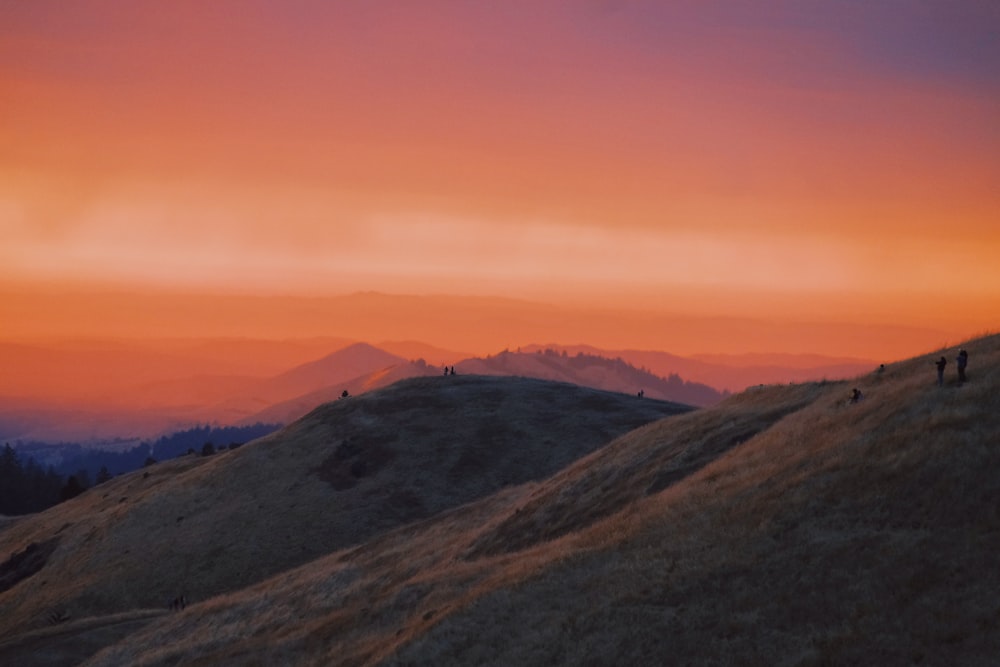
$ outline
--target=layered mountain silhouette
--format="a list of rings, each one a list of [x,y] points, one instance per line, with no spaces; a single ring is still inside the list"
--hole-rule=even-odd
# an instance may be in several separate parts
[[[993,664],[1000,653],[1000,573],[994,565],[1000,541],[1000,448],[1000,335],[969,342],[968,382],[936,386],[933,359],[954,349],[893,364],[847,381],[754,387],[708,408],[677,413],[635,428],[631,410],[675,411],[669,404],[533,380],[464,376],[415,378],[369,394],[326,404],[277,434],[216,457],[179,459],[119,478],[39,515],[0,523],[0,582],[0,662],[15,664],[124,664]],[[193,604],[168,612],[166,598],[183,595]],[[605,446],[580,444],[598,432]]]
[[[665,379],[634,367],[620,359],[610,359],[599,356],[579,353],[572,356],[557,354],[552,348],[532,354],[504,352],[485,358],[472,358],[450,365],[460,374],[511,376],[542,379],[623,393],[637,393],[642,390],[644,396],[696,406],[703,406],[718,402],[724,395],[705,385],[685,381],[675,374]],[[243,419],[240,423],[288,423],[298,418],[320,403],[335,399],[344,391],[355,394],[386,386],[406,377],[441,375],[442,369],[419,360],[415,362],[396,360],[395,364],[270,406]]]
[[[442,373],[442,366],[418,357],[403,357],[365,343],[354,343],[280,373],[258,376],[246,372],[274,367],[273,359],[260,367],[240,358],[239,353],[286,359],[315,349],[315,344],[289,343],[290,350],[264,342],[234,341],[234,349],[216,362],[202,362],[206,353],[221,350],[219,345],[206,343],[194,348],[163,345],[153,351],[111,343],[55,350],[56,364],[45,356],[44,349],[0,345],[0,360],[9,354],[19,374],[8,387],[0,388],[0,439],[58,442],[98,441],[119,438],[148,438],[206,423],[219,424],[290,423],[319,404],[339,396],[345,389],[352,395],[382,387],[404,378]],[[538,355],[503,353],[489,357],[460,359],[449,351],[414,342],[389,342],[387,346],[409,354],[423,353],[435,361],[452,355],[450,364],[462,372],[533,377],[628,393],[645,392],[648,396],[699,406],[717,402],[724,394],[704,384],[684,379],[674,371],[660,378],[621,359],[577,351],[572,355],[553,354],[554,349],[538,350]],[[55,386],[91,388],[87,399],[57,392],[48,398],[30,394],[44,389],[44,379],[59,378]],[[136,385],[128,384],[130,368]],[[194,372],[198,369],[235,372]],[[17,356],[27,348],[32,354]]]
[[[40,398],[0,397],[0,438],[66,441],[135,436],[148,437],[202,423],[234,424],[255,422],[254,414],[288,401],[304,406],[300,411],[276,408],[272,411],[284,417],[279,423],[288,423],[347,388],[365,386],[365,380],[390,368],[409,365],[406,359],[364,343],[354,343],[312,361],[300,364],[284,372],[264,377],[224,374],[197,374],[146,382],[133,387],[115,385],[113,397],[104,401],[92,399],[84,403],[61,400],[47,401]],[[115,364],[131,361],[151,374],[166,372],[143,363],[168,363],[155,354],[111,362],[103,348],[97,359],[109,363],[120,376],[126,372]],[[71,367],[101,375],[91,367],[95,360],[88,353],[76,357]],[[175,373],[189,372],[190,361],[178,363]],[[415,370],[410,373],[397,373],[396,379],[420,374]],[[307,396],[317,392],[319,398],[310,400]],[[385,385],[368,381],[370,387]],[[21,362],[27,367],[32,363],[29,359]],[[255,349],[244,342],[243,348]]]

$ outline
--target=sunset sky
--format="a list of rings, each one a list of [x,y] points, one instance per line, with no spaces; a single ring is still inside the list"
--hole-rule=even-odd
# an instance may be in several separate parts
[[[0,0],[0,300],[21,303],[0,326],[19,334],[74,334],[74,322],[46,313],[34,327],[22,305],[31,295],[119,293],[321,297],[359,292],[508,297],[574,308],[921,327],[958,337],[1000,328],[1000,10],[997,1],[721,2],[360,2],[244,1],[136,3]]]

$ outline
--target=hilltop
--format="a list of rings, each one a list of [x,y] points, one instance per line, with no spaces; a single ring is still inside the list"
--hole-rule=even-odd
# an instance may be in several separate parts
[[[382,390],[322,405],[284,430],[225,453],[208,457],[189,455],[116,478],[47,511],[12,522],[0,534],[0,554],[9,557],[0,570],[0,638],[43,629],[53,614],[86,624],[86,619],[110,618],[165,609],[165,602],[181,594],[196,602],[252,584],[335,551],[356,545],[400,525],[431,517],[504,488],[544,478],[623,433],[663,417],[690,410],[685,406],[538,380],[463,376],[406,379]]]
[[[626,393],[636,393],[641,390],[645,396],[699,406],[711,405],[721,400],[724,394],[707,385],[684,380],[674,373],[666,377],[659,377],[646,370],[635,367],[621,358],[614,358],[578,351],[571,355],[551,348],[536,349],[533,353],[505,351],[493,356],[463,360],[456,368],[463,373],[507,375],[542,378]]]
[[[996,498],[1000,496],[1000,376],[1000,335],[967,343],[973,361],[968,384],[935,387],[932,355],[888,365],[884,371],[844,381],[751,389],[716,406],[662,420],[626,434],[545,479],[516,486],[423,521],[406,525],[245,589],[153,622],[87,664],[411,664],[939,664],[992,665],[1000,651],[1000,573],[995,566],[1000,530]],[[854,385],[867,397],[854,405],[847,400]]]

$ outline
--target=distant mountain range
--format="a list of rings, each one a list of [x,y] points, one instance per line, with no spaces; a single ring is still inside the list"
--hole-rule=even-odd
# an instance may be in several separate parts
[[[713,405],[727,394],[750,385],[848,377],[872,368],[873,361],[792,355],[737,357],[687,358],[656,351],[623,350],[609,351],[587,346],[534,345],[483,357],[470,357],[415,341],[385,342],[382,347],[333,339],[303,341],[206,341],[195,344],[161,341],[147,345],[109,341],[57,346],[0,344],[0,360],[12,371],[0,386],[0,440],[97,442],[119,438],[146,438],[202,424],[290,423],[320,404],[335,399],[345,391],[352,395],[382,387],[404,378],[442,374],[445,366],[461,374],[508,375],[539,378],[700,406]],[[335,351],[274,371],[282,363],[314,354],[326,344],[335,345]]]

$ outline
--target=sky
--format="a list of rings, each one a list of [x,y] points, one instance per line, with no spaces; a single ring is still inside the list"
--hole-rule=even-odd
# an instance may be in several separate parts
[[[682,315],[915,327],[956,338],[999,328],[1000,293],[1000,4],[990,1],[580,2],[374,2],[242,1],[146,3],[0,0],[0,302],[56,294],[73,301],[99,294],[330,297],[362,292],[518,299],[599,313],[614,309]],[[73,335],[75,323],[46,312],[35,327],[19,305],[17,333]]]

